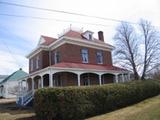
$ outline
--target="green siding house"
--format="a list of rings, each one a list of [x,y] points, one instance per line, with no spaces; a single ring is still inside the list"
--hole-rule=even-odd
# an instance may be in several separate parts
[[[21,69],[20,69],[16,71],[10,75],[0,82],[0,93],[1,97],[8,98],[15,98],[19,89],[18,80],[28,75],[29,74],[25,72]]]

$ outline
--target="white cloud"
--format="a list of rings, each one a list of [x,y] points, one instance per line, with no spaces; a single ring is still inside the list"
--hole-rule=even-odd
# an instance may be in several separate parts
[[[13,34],[25,39],[28,43],[23,47],[29,46],[30,51],[36,46],[40,36],[42,34],[50,36],[55,37],[65,29],[70,26],[70,23],[74,27],[84,28],[84,31],[88,29],[94,32],[97,38],[97,32],[100,30],[104,31],[104,35],[106,43],[113,43],[112,39],[115,33],[115,26],[119,23],[115,22],[91,18],[86,18],[78,16],[69,15],[51,12],[30,9],[28,8],[6,6],[4,12],[12,14],[16,14],[32,16],[36,16],[43,17],[60,19],[65,20],[77,21],[109,25],[108,27],[88,25],[84,24],[69,22],[71,23],[58,22],[54,21],[36,20],[25,18],[4,17],[4,21],[0,20],[0,26],[10,29],[9,30],[8,34]],[[160,26],[160,0],[53,0],[37,0],[35,1],[31,0],[23,1],[15,0],[11,0],[10,2],[40,7],[51,9],[55,9],[60,10],[74,12],[96,16],[115,19],[119,19],[133,22],[137,22],[141,18],[147,19],[153,22],[154,25]],[[1,57],[0,62],[0,74],[4,73],[6,74],[19,68],[13,59],[8,53],[6,49],[0,49],[0,53]],[[25,57],[26,52],[25,48],[20,50],[13,47],[11,49],[17,58],[23,65],[25,70],[28,71],[28,63]],[[11,11],[14,7],[14,13]]]
[[[0,53],[1,57],[0,58],[0,69],[1,67],[0,72],[2,74],[11,74],[11,73],[16,71],[17,70],[22,67],[23,70],[27,72],[28,72],[28,61],[24,56],[16,54],[13,55],[8,52],[4,51],[1,50]]]

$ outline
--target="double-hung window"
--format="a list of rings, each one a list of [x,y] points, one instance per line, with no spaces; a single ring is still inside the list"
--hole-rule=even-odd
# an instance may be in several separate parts
[[[30,62],[31,71],[33,71],[33,59],[31,59]]]
[[[98,64],[103,64],[103,55],[102,51],[97,51],[96,55],[97,63]]]
[[[60,54],[57,50],[55,53],[55,64],[60,62]]]
[[[38,69],[40,65],[40,57],[38,55],[36,58],[36,69]]]
[[[88,63],[88,49],[85,48],[81,50],[82,59],[82,63]]]

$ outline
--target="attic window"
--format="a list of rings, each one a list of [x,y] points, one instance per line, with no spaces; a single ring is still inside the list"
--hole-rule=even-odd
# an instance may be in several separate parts
[[[39,41],[38,45],[40,45],[46,42],[45,41],[45,40],[42,36]]]
[[[89,34],[89,40],[92,40],[92,36],[93,35]]]
[[[84,38],[86,38],[88,40],[93,40],[93,32],[89,31],[87,31],[82,34]]]

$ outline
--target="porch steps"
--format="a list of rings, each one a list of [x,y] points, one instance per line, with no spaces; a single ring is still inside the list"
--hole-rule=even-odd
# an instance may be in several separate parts
[[[24,102],[23,106],[30,106],[33,102],[33,97],[29,98],[26,102]]]
[[[32,104],[33,103],[33,99],[34,91],[29,91],[24,94],[20,94],[22,95],[17,96],[17,101],[16,102],[18,106],[27,106]]]

